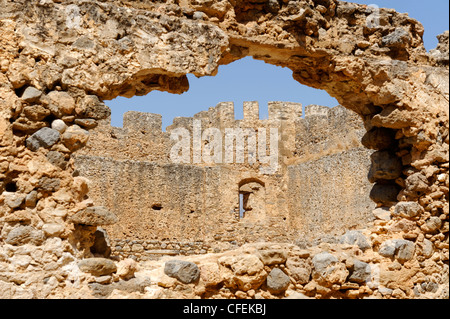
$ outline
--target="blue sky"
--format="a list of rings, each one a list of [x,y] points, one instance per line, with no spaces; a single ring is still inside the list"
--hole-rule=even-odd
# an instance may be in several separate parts
[[[288,69],[274,66],[247,57],[228,65],[219,67],[217,76],[197,78],[192,75],[188,75],[190,90],[180,95],[154,91],[142,97],[125,98],[119,97],[106,103],[112,110],[111,125],[118,127],[122,126],[123,113],[130,110],[161,114],[163,118],[163,130],[172,123],[173,118],[179,116],[185,116],[189,117],[220,102],[233,101],[235,105],[235,117],[240,120],[243,116],[242,107],[244,101],[258,101],[260,106],[260,118],[267,118],[267,101],[286,101],[303,103],[303,105],[316,104],[333,107],[338,104],[336,100],[328,95],[325,91],[318,90],[301,85],[292,78],[292,72]],[[354,2],[365,4],[374,4],[380,7],[393,8],[400,12],[408,13],[423,24],[425,28],[424,41],[427,50],[435,48],[437,44],[436,36],[449,28],[449,0],[443,0],[360,0]]]

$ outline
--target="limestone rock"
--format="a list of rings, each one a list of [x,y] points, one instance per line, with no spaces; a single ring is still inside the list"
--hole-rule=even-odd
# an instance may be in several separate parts
[[[102,206],[95,206],[93,207],[88,207],[85,209],[80,211],[75,214],[69,219],[72,223],[76,224],[80,224],[93,226],[97,226],[108,225],[116,223],[118,220],[116,216],[106,208]]]
[[[52,91],[47,94],[46,99],[49,109],[55,116],[60,117],[64,115],[68,115],[72,114],[75,108],[75,101],[73,97],[69,93],[62,91]]]
[[[26,144],[29,149],[33,151],[37,151],[40,147],[48,148],[55,144],[59,139],[61,134],[57,131],[53,129],[46,127],[44,127],[32,135],[26,140]]]
[[[391,33],[387,35],[382,38],[382,43],[384,46],[393,47],[399,47],[404,46],[410,43],[411,41],[410,34],[405,29],[401,27],[397,27],[394,32]]]
[[[391,215],[390,210],[388,207],[379,207],[372,211],[372,212],[377,219],[381,220],[385,220],[387,221],[391,219]]]
[[[353,262],[353,266],[348,280],[352,282],[356,282],[362,284],[363,284],[369,280],[371,273],[371,268],[369,264],[356,259],[354,259]]]
[[[423,208],[416,202],[400,202],[396,204],[394,213],[396,216],[400,216],[406,218],[413,218],[417,216],[422,212],[423,212]]]
[[[28,102],[32,102],[38,99],[42,94],[43,93],[39,90],[31,86],[30,86],[26,88],[21,97],[24,101]]]
[[[344,264],[339,262],[337,258],[329,253],[325,252],[317,254],[312,258],[313,268],[312,277],[321,285],[325,287],[329,287],[335,284],[343,284],[346,280],[349,273]]]
[[[80,270],[84,272],[89,273],[95,276],[102,276],[109,275],[117,271],[117,266],[112,260],[104,258],[86,258],[88,259],[83,259],[78,262],[78,266]]]
[[[56,151],[49,151],[46,156],[49,162],[54,165],[62,169],[65,169],[67,166],[67,162],[66,162],[64,154],[60,152]]]
[[[29,120],[36,121],[41,121],[45,119],[46,117],[50,115],[50,111],[44,107],[40,105],[32,105],[30,106],[26,106],[23,111],[25,115]]]
[[[117,274],[120,278],[124,280],[128,280],[134,277],[135,276],[135,272],[138,270],[138,266],[137,262],[130,258],[126,258],[128,259],[121,260],[117,265]]]
[[[25,194],[22,194],[14,192],[3,192],[4,200],[5,204],[11,208],[14,209],[20,207],[24,201],[26,196]]]
[[[199,265],[200,275],[201,280],[204,284],[206,287],[215,286],[219,285],[222,281],[223,280],[221,275],[219,266],[217,262],[206,262],[208,263],[203,263]]]
[[[428,233],[432,233],[439,229],[440,228],[442,224],[442,220],[439,217],[433,216],[429,218],[421,228],[424,232]]]
[[[69,150],[73,152],[85,146],[89,138],[89,132],[83,129],[82,129],[77,125],[73,125],[66,129],[64,133],[61,137],[61,139],[63,143]]]
[[[65,228],[64,225],[56,223],[49,223],[43,225],[42,229],[47,237],[53,237],[61,235],[64,231]]]
[[[64,133],[64,132],[67,128],[67,126],[65,122],[59,119],[57,119],[52,122],[51,127],[52,129],[56,130],[62,134]]]
[[[407,261],[413,258],[415,251],[415,246],[413,242],[407,240],[397,239],[389,240],[382,243],[379,250],[379,254],[385,257],[395,257],[398,261],[402,263]]]
[[[301,258],[288,258],[286,262],[286,266],[288,270],[290,275],[294,280],[300,284],[304,284],[308,283],[311,275],[312,267],[311,263],[309,260]]]
[[[271,250],[265,249],[260,249],[262,250],[258,250],[258,255],[261,260],[264,264],[265,265],[269,265],[280,264],[285,262],[287,258],[287,255],[285,251],[276,249],[269,249]]]
[[[60,189],[61,183],[60,179],[58,178],[52,178],[45,176],[41,178],[40,178],[38,183],[38,187],[39,187],[41,191],[48,192],[54,192]]]
[[[274,268],[269,274],[267,277],[267,287],[270,292],[274,294],[279,294],[285,291],[286,291],[289,286],[290,282],[290,277],[286,275],[283,271],[278,268]]]
[[[40,230],[36,229],[31,226],[25,226],[19,225],[21,226],[16,227],[9,232],[5,240],[6,243],[13,245],[22,245],[28,243],[35,244],[33,245],[38,245],[42,244],[45,238],[44,233]]]
[[[109,117],[111,113],[110,109],[101,101],[100,101],[98,97],[94,95],[87,95],[82,99],[80,103],[77,107],[77,113],[87,118],[90,118],[96,120],[104,119]]]
[[[264,269],[264,265],[258,257],[252,254],[246,254],[239,256],[226,256],[219,258],[218,263],[226,268],[222,268],[222,276],[225,286],[232,288],[236,288],[245,291],[259,288],[264,282],[267,276],[267,273]]]
[[[164,269],[164,273],[169,276],[177,279],[186,284],[196,282],[200,277],[200,271],[198,267],[195,263],[190,262],[181,260],[171,260],[167,262],[166,261]]]
[[[371,246],[366,237],[360,231],[354,230],[352,230],[347,232],[341,237],[340,242],[342,244],[356,245],[363,251],[371,247]]]

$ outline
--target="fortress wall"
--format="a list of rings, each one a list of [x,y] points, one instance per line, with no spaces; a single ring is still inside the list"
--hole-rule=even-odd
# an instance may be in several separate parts
[[[257,237],[245,236],[245,229],[269,226],[270,217],[284,217],[282,206],[285,200],[280,193],[280,188],[275,177],[264,178],[267,198],[267,214],[262,218],[245,219],[245,223],[239,224],[237,217],[239,202],[239,182],[253,174],[235,171],[226,166],[206,167],[178,164],[164,164],[140,161],[122,161],[104,157],[92,156],[77,156],[76,165],[80,175],[89,179],[90,197],[98,204],[106,207],[118,216],[119,222],[113,225],[105,227],[110,238],[114,240],[130,239],[141,240],[161,240],[165,239],[191,241],[201,240],[208,241],[234,241],[239,237],[234,235],[242,232],[242,237],[249,241],[256,240]],[[267,229],[254,236],[265,236]]]
[[[362,147],[361,140],[365,130],[362,119],[355,113],[350,111],[339,105],[335,107],[331,108],[315,105],[309,105],[305,107],[305,117],[296,122],[295,157],[299,158],[301,161],[305,161],[355,148]],[[365,164],[370,166],[370,163]]]
[[[301,117],[302,106],[298,103],[269,102],[269,119],[259,120],[259,102],[244,102],[244,120],[234,120],[234,104],[230,102],[221,103],[189,118],[176,118],[166,132],[161,132],[161,115],[131,111],[124,114],[124,128],[100,126],[84,151],[84,155],[77,155],[75,164],[80,174],[90,179],[90,195],[98,205],[104,205],[119,217],[120,222],[107,228],[109,236],[115,241],[131,239],[142,240],[143,247],[157,248],[146,241],[167,239],[176,240],[196,240],[228,242],[237,240],[241,243],[263,239],[295,241],[306,236],[310,239],[332,232],[337,234],[353,227],[364,226],[371,217],[374,204],[367,195],[371,186],[367,179],[371,151],[363,148],[359,141],[351,140],[345,148],[333,146],[336,140],[346,143],[349,136],[356,138],[360,133],[362,124],[358,117],[341,107],[330,108],[312,105],[306,107],[305,119]],[[255,165],[234,163],[212,164],[199,163],[183,164],[171,163],[168,155],[174,142],[170,140],[170,132],[177,128],[185,128],[192,134],[194,120],[200,120],[202,130],[212,127],[220,128],[222,134],[225,128],[242,128],[277,127],[279,131],[279,147],[280,167],[277,174],[261,174]],[[264,185],[264,199],[259,198],[255,205],[261,209],[247,212],[245,218],[239,220],[239,184],[245,180],[260,180]],[[122,150],[111,153],[103,150],[112,145]],[[321,226],[320,220],[334,220],[327,227]],[[153,157],[159,148],[163,156]],[[333,153],[323,152],[323,145],[327,151],[332,147]],[[216,248],[221,245],[215,243],[209,247]],[[146,152],[151,151],[153,156],[147,157]],[[146,151],[143,146],[152,147]],[[130,254],[137,253],[131,249]]]
[[[322,157],[318,159],[294,165],[288,167],[288,193],[289,203],[288,208],[291,227],[299,230],[299,239],[308,241],[320,237],[341,235],[351,229],[358,229],[363,228],[373,220],[372,210],[377,206],[367,195],[372,185],[367,180],[368,170],[367,159],[372,151],[362,148],[355,148],[343,152]]]

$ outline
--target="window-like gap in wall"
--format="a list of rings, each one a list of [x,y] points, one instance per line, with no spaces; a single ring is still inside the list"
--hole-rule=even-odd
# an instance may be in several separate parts
[[[259,101],[259,119],[268,119],[268,101],[281,101],[301,103],[304,107],[311,104],[333,107],[339,104],[336,99],[329,96],[327,92],[302,85],[293,79],[291,69],[279,67],[247,57],[227,65],[220,66],[217,76],[207,76],[199,78],[191,74],[187,75],[189,82],[189,90],[182,94],[173,94],[165,92],[153,91],[144,96],[137,96],[130,98],[119,97],[110,101],[104,101],[111,109],[111,126],[122,127],[123,123],[123,114],[129,110],[158,114],[162,115],[162,128],[165,132],[166,127],[172,125],[174,117],[190,117],[199,112],[207,110],[221,102],[234,102],[235,119],[243,119],[243,103],[247,101]]]

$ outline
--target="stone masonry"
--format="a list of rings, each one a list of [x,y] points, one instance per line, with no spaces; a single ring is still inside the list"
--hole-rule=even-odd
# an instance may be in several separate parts
[[[371,184],[368,180],[371,151],[364,148],[360,141],[365,131],[360,117],[340,106],[331,109],[314,105],[306,106],[306,118],[301,117],[302,105],[297,103],[269,102],[269,119],[259,120],[259,106],[257,102],[246,102],[244,106],[252,105],[253,114],[247,111],[242,120],[234,120],[233,103],[221,103],[190,118],[175,118],[174,123],[163,133],[161,129],[161,115],[131,111],[124,114],[124,128],[110,127],[106,120],[92,130],[89,144],[75,156],[75,163],[79,174],[89,180],[90,196],[96,204],[105,206],[118,216],[119,222],[105,228],[111,240],[139,240],[206,241],[211,249],[229,249],[247,242],[261,241],[296,242],[317,242],[321,237],[343,235],[348,229],[363,228],[375,219],[371,211],[376,207],[369,195]],[[171,132],[181,126],[191,130],[194,119],[201,119],[203,131],[211,127],[219,128],[224,132],[226,128],[277,128],[279,141],[279,168],[275,174],[265,174],[260,172],[261,163],[250,164],[247,156],[244,163],[199,163],[177,164],[170,161],[170,152],[175,142],[170,139]],[[264,196],[257,198],[257,193],[249,195],[252,207],[246,212],[245,217],[239,218],[239,193],[244,181],[259,181],[263,183]],[[135,250],[132,245],[127,255],[144,257],[140,242]],[[248,156],[248,143],[243,151]],[[167,254],[174,254],[173,249],[168,249]],[[236,154],[237,148],[227,151]],[[282,120],[279,109],[286,118]],[[154,245],[149,245],[149,250],[154,250]],[[126,254],[120,247],[121,256]]]

